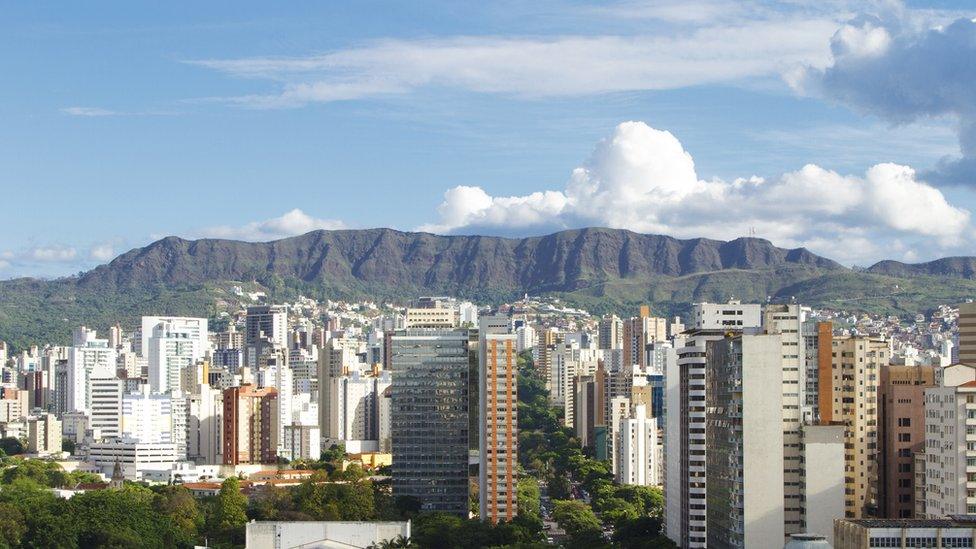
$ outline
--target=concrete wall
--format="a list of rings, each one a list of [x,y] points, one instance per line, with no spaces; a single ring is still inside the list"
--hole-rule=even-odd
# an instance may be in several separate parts
[[[805,508],[807,532],[826,536],[829,543],[834,544],[834,519],[843,519],[845,514],[844,425],[805,425],[803,429],[803,444],[805,471]]]
[[[331,521],[309,522],[264,522],[250,521],[246,527],[246,549],[268,549],[291,548],[300,546],[304,549],[322,549],[360,547],[365,547],[402,536],[406,538],[410,538],[410,522],[349,522]]]

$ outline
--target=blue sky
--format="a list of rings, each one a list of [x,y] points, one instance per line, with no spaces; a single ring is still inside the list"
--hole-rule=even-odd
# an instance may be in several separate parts
[[[973,254],[971,212],[976,206],[970,182],[973,82],[965,67],[975,40],[965,3],[659,1],[611,3],[542,1],[531,3],[388,2],[259,4],[236,2],[143,4],[110,2],[48,4],[5,3],[0,24],[0,184],[4,205],[0,226],[0,277],[70,275],[166,234],[267,240],[318,228],[385,226],[447,233],[536,234],[572,226],[603,225],[689,237],[735,238],[752,231],[782,246],[802,246],[851,264],[886,258],[922,260],[944,255]],[[942,59],[943,71],[932,71],[932,58]],[[945,90],[929,102],[928,87]]]

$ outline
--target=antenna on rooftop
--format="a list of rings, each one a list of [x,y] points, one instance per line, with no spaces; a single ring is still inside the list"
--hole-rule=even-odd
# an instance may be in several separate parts
[[[755,238],[757,233],[756,228],[753,226],[749,228],[749,236],[753,238]]]

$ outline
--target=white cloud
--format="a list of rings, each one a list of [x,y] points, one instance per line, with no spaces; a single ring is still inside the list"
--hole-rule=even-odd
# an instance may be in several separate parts
[[[92,246],[89,255],[92,260],[103,262],[113,259],[115,256],[114,248],[111,244],[103,243]]]
[[[420,40],[381,40],[365,46],[301,57],[265,57],[197,60],[188,62],[237,77],[266,79],[278,82],[281,88],[272,93],[226,98],[229,102],[257,108],[294,107],[313,102],[327,102],[411,91],[430,85],[483,93],[507,94],[527,98],[573,96],[625,91],[669,89],[776,75],[796,65],[824,66],[829,60],[829,39],[840,22],[823,15],[814,17],[763,19],[696,27],[677,35],[574,35],[551,37],[523,37],[475,36]]]
[[[197,237],[232,239],[254,241],[267,241],[294,236],[320,229],[341,229],[346,227],[342,221],[315,218],[296,208],[280,216],[263,221],[253,222],[240,226],[218,226],[202,229],[192,236]]]
[[[976,21],[969,17],[960,17],[948,22],[935,18],[918,21],[909,11],[883,17],[860,17],[841,27],[831,39],[831,60],[826,67],[810,67],[791,73],[786,80],[799,91],[828,98],[880,117],[896,125],[936,119],[943,123],[948,118],[956,121],[960,156],[947,156],[925,177],[938,184],[976,186],[976,66],[971,62],[976,54]]]
[[[889,163],[872,166],[863,176],[845,175],[811,164],[773,178],[750,177],[731,181],[698,179],[692,158],[671,133],[654,129],[640,121],[619,124],[612,135],[598,144],[590,158],[572,172],[565,189],[536,192],[522,196],[494,197],[479,187],[463,186],[448,190],[438,210],[440,221],[419,227],[430,232],[507,232],[512,229],[544,230],[595,225],[683,237],[735,238],[756,230],[758,235],[785,246],[805,246],[824,254],[850,261],[866,261],[884,258],[891,249],[903,255],[924,252],[925,256],[960,245],[965,235],[972,231],[969,211],[950,204],[939,190],[918,179],[912,168]]]
[[[72,116],[89,117],[99,117],[116,116],[124,113],[121,113],[108,109],[93,107],[84,107],[77,106],[73,107],[68,107],[61,109],[61,112]]]
[[[35,247],[27,251],[24,255],[25,259],[41,262],[69,262],[74,260],[77,256],[77,251],[75,248],[66,246],[42,246]]]
[[[5,260],[0,260],[0,269],[7,269],[11,265],[9,261]]]

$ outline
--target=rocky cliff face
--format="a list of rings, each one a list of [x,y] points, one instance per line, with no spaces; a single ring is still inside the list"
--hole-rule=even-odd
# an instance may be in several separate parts
[[[269,273],[310,283],[325,282],[335,286],[358,284],[396,286],[430,290],[458,288],[506,291],[571,291],[594,281],[664,276],[673,277],[732,269],[774,269],[788,265],[821,270],[842,270],[843,266],[803,249],[783,250],[762,239],[741,238],[728,242],[704,239],[681,240],[665,236],[639,234],[623,230],[592,228],[564,231],[545,236],[519,239],[478,236],[440,236],[424,233],[408,233],[386,229],[319,231],[273,242],[257,243],[210,239],[190,241],[172,236],[126,253],[80,277],[80,286],[122,288],[131,286],[198,284],[214,280],[250,280]]]

